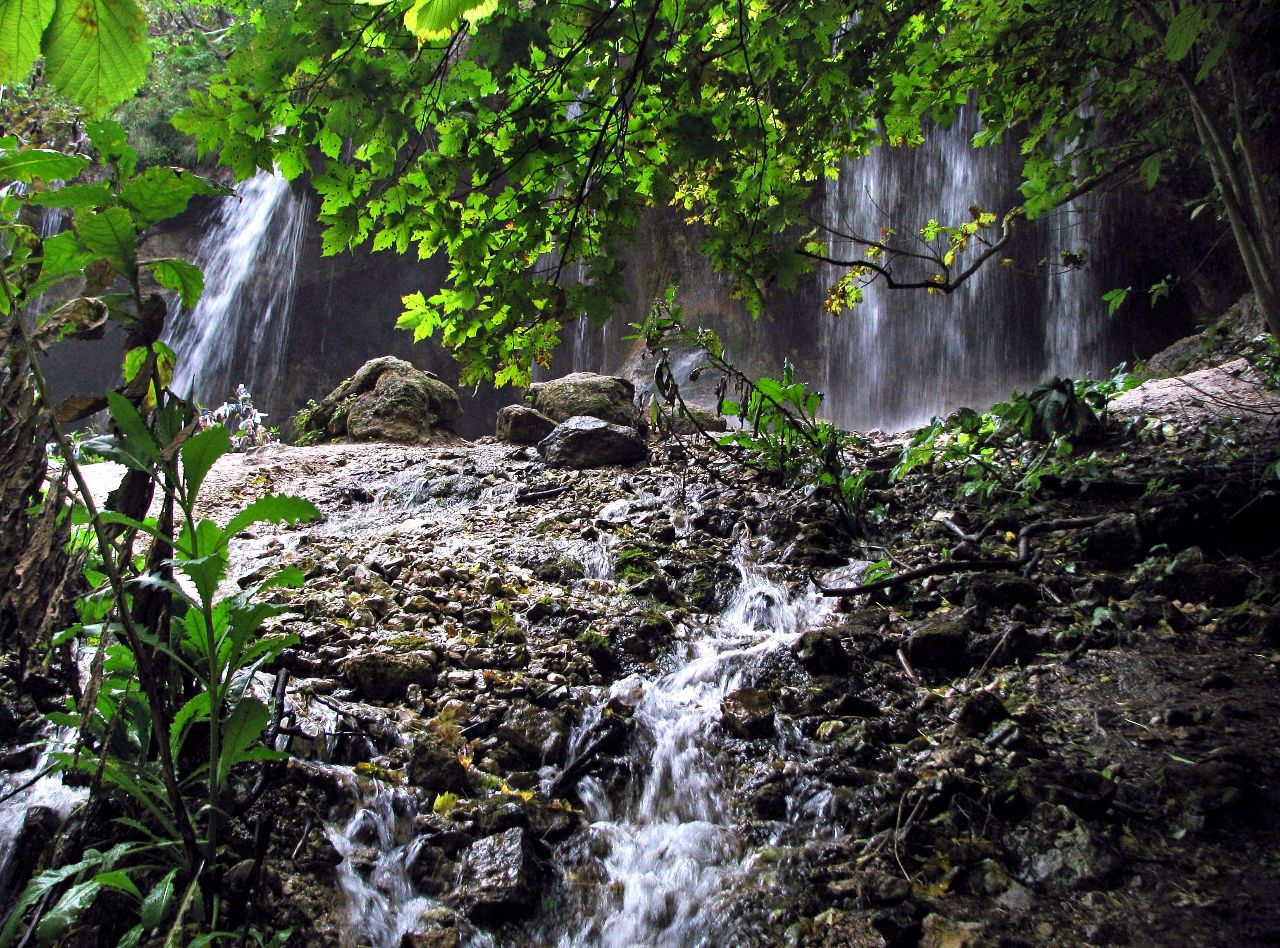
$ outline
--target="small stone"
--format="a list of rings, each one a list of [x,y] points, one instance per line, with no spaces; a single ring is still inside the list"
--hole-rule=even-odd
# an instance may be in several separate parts
[[[963,673],[969,669],[967,643],[970,632],[968,625],[964,620],[948,619],[944,618],[927,624],[913,632],[908,639],[906,649],[909,658],[916,668],[937,670],[949,673]]]
[[[721,719],[723,724],[737,735],[745,739],[751,739],[768,736],[774,732],[774,712],[772,698],[766,690],[755,688],[743,688],[727,694],[721,703]]]
[[[1008,713],[1002,701],[993,693],[983,690],[979,690],[965,700],[955,718],[956,727],[959,732],[971,736],[979,736],[986,733],[994,724],[1006,718]]]
[[[525,915],[537,906],[544,873],[530,837],[523,828],[514,828],[480,840],[468,852],[464,864],[460,889],[467,906],[467,914],[475,920],[505,921],[511,917]]]
[[[950,919],[936,913],[932,913],[924,918],[922,927],[923,932],[920,944],[921,948],[975,948],[986,943],[983,937],[983,924],[975,922],[961,922]]]

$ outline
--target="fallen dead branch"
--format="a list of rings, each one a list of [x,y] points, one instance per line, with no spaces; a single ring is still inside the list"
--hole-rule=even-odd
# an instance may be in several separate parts
[[[1018,570],[1032,561],[1030,541],[1033,536],[1046,533],[1092,526],[1104,520],[1106,514],[1087,517],[1058,519],[1025,525],[1018,534],[1018,557],[1010,559],[968,560],[945,561],[924,565],[886,579],[851,587],[825,587],[815,579],[813,584],[824,597],[847,597],[900,587],[916,580],[931,576],[967,572],[1007,570]]]

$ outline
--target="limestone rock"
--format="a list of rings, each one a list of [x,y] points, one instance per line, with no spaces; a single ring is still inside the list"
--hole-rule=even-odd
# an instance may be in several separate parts
[[[531,385],[532,407],[556,422],[564,422],[576,416],[588,416],[618,425],[633,426],[638,422],[638,411],[634,405],[635,385],[623,378],[583,372],[568,375],[558,379]]]
[[[421,442],[429,440],[435,428],[447,425],[461,416],[461,409],[456,392],[433,375],[418,369],[406,361],[390,357],[382,357],[365,363],[356,373],[326,396],[313,411],[302,433],[321,433],[333,438],[345,436],[363,440],[384,440],[406,442]]]
[[[537,410],[519,405],[509,405],[499,410],[496,418],[495,435],[499,440],[516,444],[536,444],[550,434],[556,426],[556,422]]]
[[[1039,803],[1023,822],[1010,833],[1006,843],[1014,874],[1022,882],[1064,892],[1104,885],[1116,875],[1122,865],[1118,852],[1069,808],[1061,804]]]
[[[772,700],[768,692],[757,688],[742,688],[727,694],[721,703],[722,721],[726,727],[745,740],[768,736],[774,732],[774,710]]]
[[[910,635],[906,650],[911,662],[918,667],[950,673],[962,673],[968,670],[967,643],[970,631],[966,622],[944,618],[925,625]]]
[[[648,453],[647,446],[633,429],[589,416],[581,415],[569,418],[536,446],[548,467],[581,469],[620,465],[631,465],[646,460]]]
[[[407,770],[407,775],[410,783],[429,793],[466,792],[470,789],[467,774],[454,749],[441,738],[433,734],[424,734],[417,737],[411,750]]]
[[[370,651],[351,656],[343,665],[343,674],[362,696],[370,699],[388,701],[402,698],[410,685],[415,684],[425,689],[433,685],[435,678],[433,662],[429,656],[421,652]]]
[[[463,870],[461,891],[466,893],[468,916],[478,920],[505,920],[514,915],[525,914],[537,906],[544,873],[529,835],[523,828],[513,828],[504,832],[479,840],[468,852]]]

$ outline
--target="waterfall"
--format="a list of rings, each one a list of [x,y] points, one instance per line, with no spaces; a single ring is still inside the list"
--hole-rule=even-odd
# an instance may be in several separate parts
[[[1021,223],[1003,254],[1009,264],[993,259],[950,295],[930,295],[921,290],[888,290],[880,280],[867,288],[864,302],[837,317],[822,311],[827,290],[845,271],[840,267],[822,264],[792,292],[770,292],[762,319],[752,322],[732,299],[728,280],[695,255],[696,231],[662,212],[646,221],[636,244],[628,250],[628,309],[601,330],[583,323],[567,334],[560,366],[566,371],[622,372],[642,386],[646,381],[623,337],[626,322],[638,320],[670,281],[678,284],[687,324],[716,329],[739,367],[751,374],[778,376],[785,357],[797,366],[797,376],[826,394],[822,413],[845,428],[902,430],[964,405],[983,407],[1055,374],[1077,376],[1110,368],[1128,350],[1115,325],[1107,320],[1096,263],[1070,269],[1060,266],[1059,251],[1089,248],[1098,259],[1102,218],[1099,197],[1087,196],[1041,220]],[[912,149],[878,148],[862,159],[846,161],[838,179],[826,181],[814,198],[813,216],[840,233],[876,238],[884,227],[893,227],[896,242],[908,244],[930,218],[953,227],[971,220],[971,205],[1001,215],[1022,199],[1016,190],[1021,159],[1013,145],[974,149],[970,143],[979,126],[976,111],[963,108],[950,129],[935,129],[923,145]],[[838,260],[860,258],[860,247],[833,234],[827,241],[827,253]]]
[[[239,187],[238,198],[225,200],[195,258],[205,275],[205,292],[194,310],[170,316],[168,340],[178,359],[172,388],[207,405],[222,404],[242,381],[254,395],[257,404],[271,411],[281,388],[297,278],[299,255],[309,213],[308,200],[279,175],[262,172]]]
[[[820,317],[822,345],[826,352],[821,379],[832,417],[846,427],[899,429],[919,425],[962,404],[980,407],[1008,396],[1012,389],[1030,387],[1049,374],[1078,374],[1107,367],[1097,337],[1107,329],[1100,290],[1090,268],[1063,269],[1058,252],[1087,246],[1096,215],[1094,205],[1081,201],[1044,221],[1020,226],[1002,254],[1010,263],[992,260],[949,296],[887,290],[880,281],[868,288],[864,302],[838,317]],[[909,151],[880,148],[857,162],[848,162],[838,179],[825,184],[822,219],[840,233],[877,237],[885,227],[893,228],[895,245],[907,244],[930,218],[953,227],[971,220],[970,206],[1002,215],[1016,200],[1018,157],[1011,148],[973,149],[969,143],[980,128],[975,110],[962,110],[951,128],[935,131],[924,145]],[[830,257],[858,259],[861,248],[835,235],[827,240]],[[842,269],[824,265],[819,275],[827,285],[839,278]],[[930,278],[928,264],[911,272],[914,279]]]

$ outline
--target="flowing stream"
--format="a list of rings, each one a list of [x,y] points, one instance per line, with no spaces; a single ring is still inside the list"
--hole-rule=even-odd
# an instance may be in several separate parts
[[[239,186],[238,197],[224,200],[195,261],[205,273],[205,292],[194,310],[170,316],[169,342],[178,359],[172,388],[209,406],[217,406],[230,397],[239,383],[246,384],[259,405],[272,406],[286,365],[288,339],[303,239],[310,211],[308,198],[278,174],[261,173]]]
[[[734,876],[745,868],[745,843],[734,829],[733,788],[726,785],[716,751],[725,738],[719,724],[722,702],[731,692],[750,683],[751,673],[765,654],[787,644],[822,615],[824,607],[817,597],[807,594],[796,597],[741,563],[741,582],[725,612],[671,658],[667,671],[650,679],[632,676],[616,682],[599,706],[585,716],[571,742],[569,760],[582,751],[608,702],[632,706],[633,729],[628,754],[630,780],[620,796],[612,796],[602,781],[589,775],[577,787],[591,826],[561,857],[561,866],[570,878],[589,879],[593,884],[571,887],[571,902],[549,939],[563,946],[683,946],[717,943],[718,910]]]

